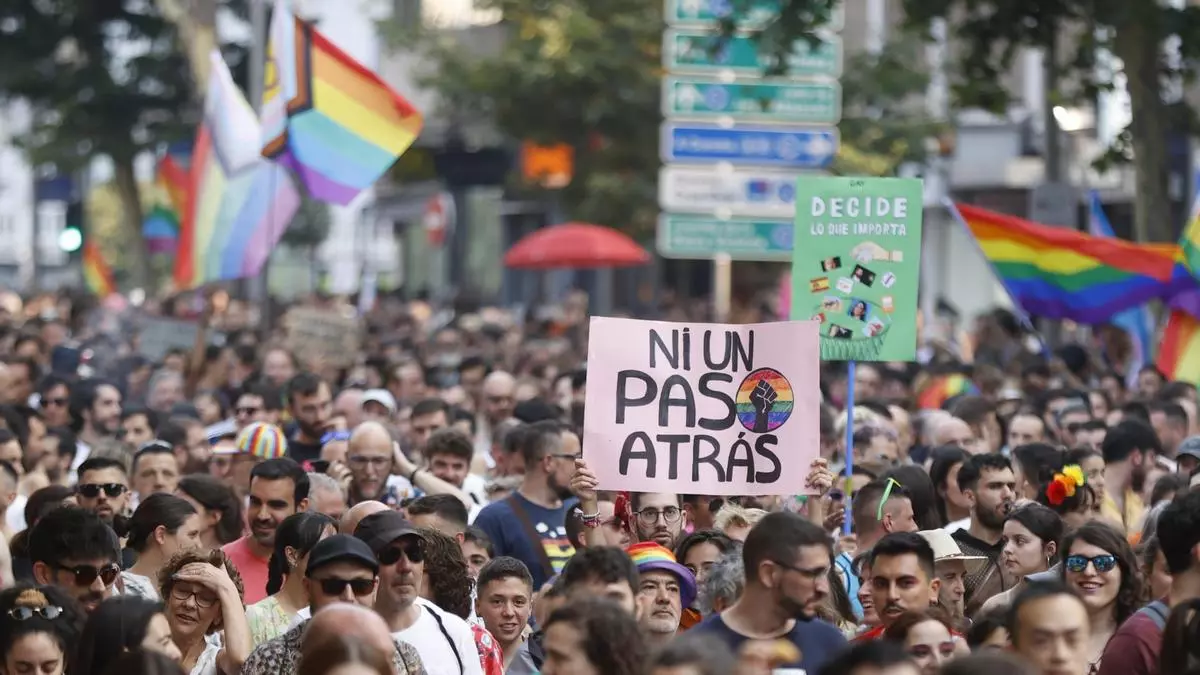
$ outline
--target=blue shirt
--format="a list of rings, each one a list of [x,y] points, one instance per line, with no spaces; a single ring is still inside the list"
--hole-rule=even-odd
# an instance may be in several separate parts
[[[860,581],[853,568],[853,559],[844,551],[835,558],[834,567],[845,588],[856,618],[861,619],[863,615],[863,610],[858,595],[860,588]]]
[[[565,525],[566,515],[575,504],[574,500],[569,500],[557,509],[547,509],[531,502],[517,492],[513,492],[512,497],[522,508],[541,540],[531,543],[520,517],[513,509],[508,499],[494,502],[483,508],[474,521],[474,525],[482,530],[488,537],[493,545],[496,556],[509,556],[524,562],[529,569],[533,578],[535,591],[541,588],[552,575],[558,574],[574,553],[574,549],[567,536]],[[554,569],[546,570],[536,547],[543,549]]]
[[[816,673],[845,647],[846,640],[842,633],[833,625],[817,619],[808,620],[797,619],[792,630],[781,638],[789,641],[799,649],[801,656],[798,662],[780,664],[777,668],[788,668],[801,669],[808,673]],[[729,647],[734,654],[738,653],[742,645],[751,639],[734,631],[728,627],[719,614],[709,616],[686,634],[703,633],[718,638]]]

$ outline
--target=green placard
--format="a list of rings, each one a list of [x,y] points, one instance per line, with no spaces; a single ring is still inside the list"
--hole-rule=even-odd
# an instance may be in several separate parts
[[[745,33],[723,38],[716,31],[699,29],[689,30],[667,30],[664,36],[664,65],[670,72],[694,72],[704,74],[725,71],[752,77],[761,77],[772,64],[764,55],[754,36]],[[794,41],[788,58],[786,71],[780,74],[789,77],[839,77],[842,69],[842,40],[840,36],[823,36],[816,44],[804,38]]]
[[[798,179],[792,274],[792,319],[820,321],[821,359],[833,361],[914,361],[916,353],[916,324],[920,265],[923,188],[920,179],[882,178],[806,177]]]

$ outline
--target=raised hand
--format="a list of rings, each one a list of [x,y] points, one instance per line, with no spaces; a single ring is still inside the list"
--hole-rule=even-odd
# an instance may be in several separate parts
[[[760,380],[750,395],[750,401],[755,410],[754,433],[764,433],[768,431],[768,414],[778,397],[776,390],[765,380]]]

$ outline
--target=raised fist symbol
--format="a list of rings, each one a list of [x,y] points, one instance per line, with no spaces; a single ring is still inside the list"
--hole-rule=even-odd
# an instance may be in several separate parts
[[[765,380],[760,380],[750,395],[750,401],[755,410],[755,420],[753,432],[758,433],[764,433],[768,431],[768,415],[778,397],[776,390]]]

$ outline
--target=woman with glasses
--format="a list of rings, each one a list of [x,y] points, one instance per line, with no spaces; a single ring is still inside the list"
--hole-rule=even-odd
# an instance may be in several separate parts
[[[1067,536],[1063,544],[1064,562],[1062,569],[1062,580],[1079,593],[1088,611],[1091,628],[1088,671],[1092,675],[1098,672],[1105,647],[1118,626],[1139,608],[1142,597],[1142,581],[1134,552],[1122,534],[1103,521],[1091,521]]]
[[[201,520],[201,531],[200,535],[202,548],[209,549],[219,548],[242,537],[244,527],[243,504],[232,489],[218,478],[210,475],[193,474],[184,476],[180,480],[176,494],[192,503]]]
[[[959,640],[954,637],[949,618],[941,609],[932,607],[922,612],[906,612],[898,617],[884,632],[884,637],[902,645],[919,669],[922,675],[937,675],[943,664],[956,656],[959,651]],[[964,644],[962,650],[967,651]]]
[[[160,570],[159,581],[167,608],[166,614],[173,639],[183,655],[182,666],[192,675],[237,675],[252,649],[249,630],[242,602],[244,592],[241,577],[233,563],[219,550],[205,551],[186,551],[175,556]]]
[[[121,656],[128,652],[142,651],[159,653],[178,663],[182,656],[172,637],[170,626],[161,603],[134,596],[123,596],[106,600],[89,616],[80,640],[72,675],[104,675]]]
[[[41,675],[61,675],[65,672],[69,658],[78,639],[83,618],[82,612],[73,599],[56,587],[50,586],[37,587],[23,584],[0,592],[0,670],[7,675],[34,673]]]
[[[197,549],[201,546],[201,520],[194,507],[187,500],[168,494],[152,494],[141,502],[131,518],[117,532],[119,536],[127,537],[126,546],[138,553],[137,563],[121,573],[124,584],[124,593],[158,601],[160,597],[157,586],[158,572],[165,563],[180,552]]]
[[[246,613],[253,645],[257,646],[286,632],[301,610],[309,606],[309,596],[304,583],[309,554],[318,542],[336,533],[334,521],[326,515],[313,512],[301,512],[288,517],[282,521],[276,533],[274,549],[268,565],[267,598],[248,607]]]

